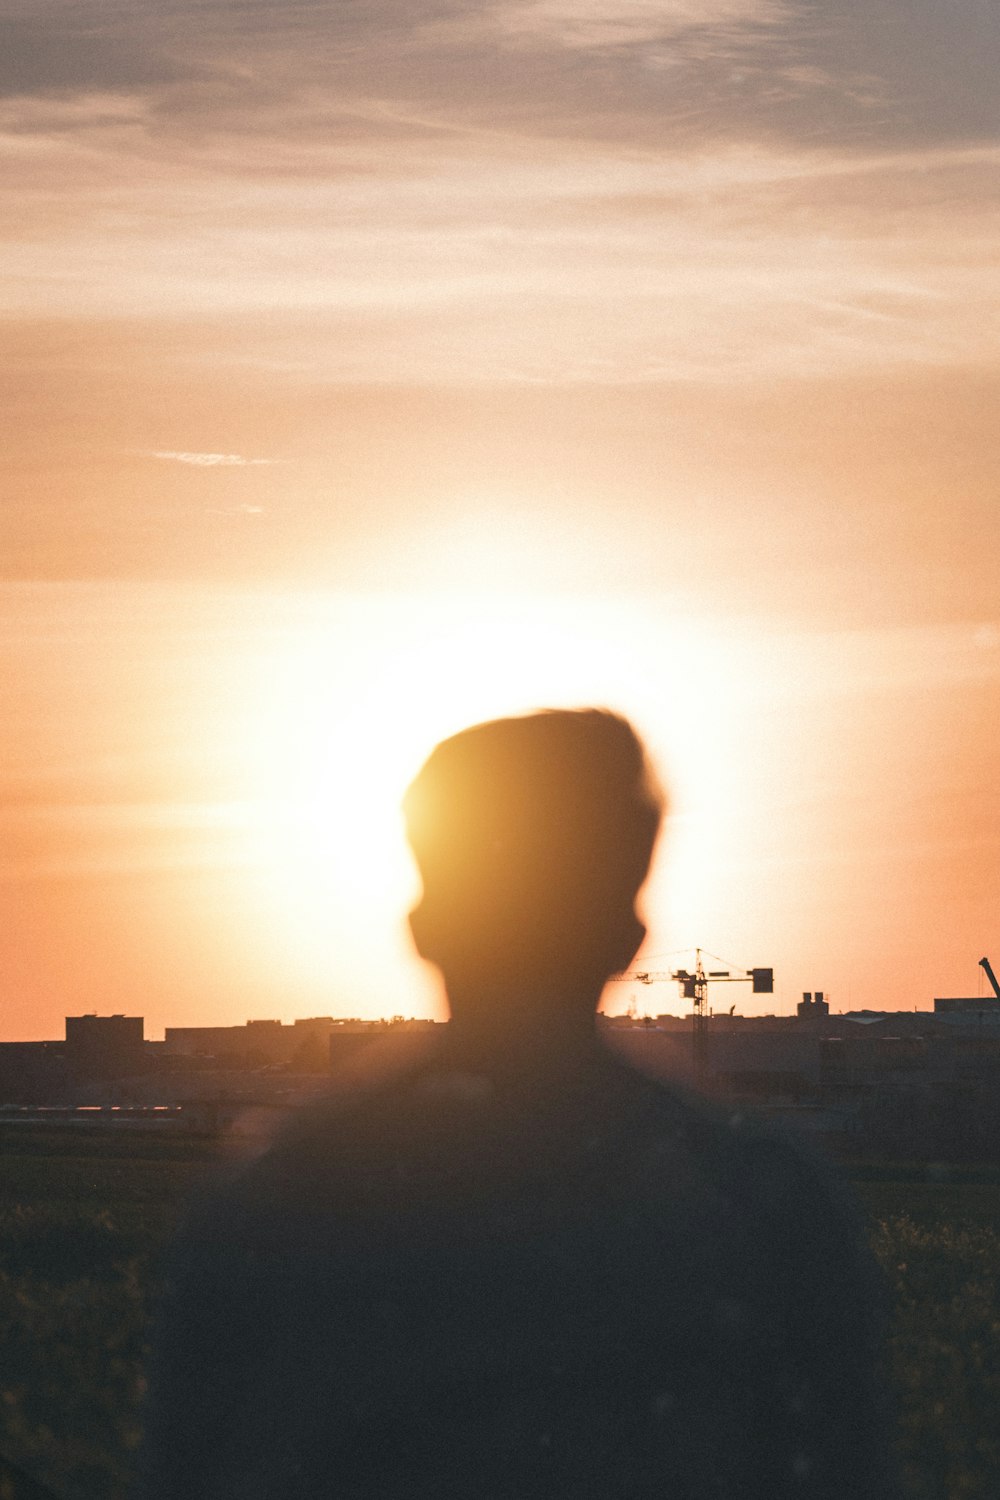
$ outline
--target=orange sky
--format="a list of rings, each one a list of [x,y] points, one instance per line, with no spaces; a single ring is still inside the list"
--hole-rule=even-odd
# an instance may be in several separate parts
[[[935,994],[977,993],[980,954],[1000,951],[998,494],[1000,14],[987,0],[893,0],[876,11],[856,0],[514,0],[505,4],[113,6],[21,0],[0,65],[3,496],[0,549],[5,725],[0,771],[2,1037],[60,1036],[64,1014],[92,1008],[144,1014],[152,1036],[166,1024],[427,1009],[434,997],[408,964],[397,918],[413,886],[392,812],[400,787],[436,737],[476,717],[547,702],[609,701],[637,718],[673,787],[676,816],[647,899],[651,954],[700,944],[740,965],[774,964],[778,1010],[810,988],[831,990],[834,1006],[929,1006]],[[653,1009],[679,1008],[673,989],[652,995]]]

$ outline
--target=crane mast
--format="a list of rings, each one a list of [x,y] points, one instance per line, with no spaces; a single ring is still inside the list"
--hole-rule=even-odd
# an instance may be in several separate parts
[[[986,975],[998,1000],[1000,1000],[1000,983],[998,981],[988,957],[984,957],[979,960],[979,965],[983,968]]]
[[[708,1069],[708,1029],[709,1017],[707,977],[703,967],[700,949],[696,949],[696,963],[694,973],[690,974],[686,971],[678,971],[677,977],[681,985],[681,992],[684,997],[692,999],[692,1049],[695,1074],[699,1081],[706,1080]]]
[[[670,971],[629,970],[612,976],[612,980],[634,980],[646,984],[667,980],[679,982],[681,997],[692,1000],[692,1057],[695,1076],[700,1083],[706,1082],[708,1070],[710,1008],[708,1002],[710,982],[752,982],[753,993],[773,993],[773,968],[757,968],[734,972],[730,969],[705,971],[703,964],[701,948],[695,951],[696,962],[693,970],[682,968]]]

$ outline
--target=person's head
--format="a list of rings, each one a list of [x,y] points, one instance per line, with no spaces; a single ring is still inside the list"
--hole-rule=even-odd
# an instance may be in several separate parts
[[[626,720],[606,710],[552,710],[475,725],[437,745],[406,793],[403,804],[408,836],[423,882],[423,895],[409,918],[418,951],[442,970],[451,1000],[506,985],[531,990],[599,992],[608,975],[627,966],[646,932],[635,911],[635,899],[646,878],[665,803],[638,736]]]

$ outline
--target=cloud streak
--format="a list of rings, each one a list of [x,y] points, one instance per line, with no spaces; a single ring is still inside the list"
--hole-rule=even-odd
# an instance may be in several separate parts
[[[615,49],[668,40],[693,32],[709,34],[724,30],[732,39],[742,32],[755,37],[765,28],[789,19],[792,12],[785,0],[659,0],[535,0],[520,0],[482,11],[480,25],[519,45],[549,46],[582,51]]]
[[[891,0],[876,13],[854,0],[604,0],[507,0],[476,9],[442,0],[332,7],[182,8],[170,0],[154,12],[50,0],[43,14],[21,3],[0,126],[6,173],[2,313],[9,321],[158,326],[171,369],[253,367],[325,382],[721,381],[992,365],[1000,335],[993,287],[1000,237],[995,209],[1000,148],[1000,23],[979,0],[954,0],[945,13],[927,0]],[[266,460],[170,451],[164,462],[238,468]]]
[[[130,122],[116,141],[86,144],[90,175],[59,190],[60,212],[37,213],[32,239],[7,245],[7,317],[162,320],[167,359],[279,367],[290,359],[314,378],[365,382],[729,380],[903,369],[920,362],[939,367],[992,367],[1000,338],[994,282],[1000,235],[992,199],[1000,146],[869,152],[779,148],[775,143],[673,152],[550,139],[527,156],[517,136],[465,134],[328,147],[323,172],[314,160],[283,176],[285,142],[277,136],[243,163],[160,159],[151,188],[149,148],[136,149]],[[185,466],[238,468],[279,462],[230,451],[155,450],[151,457]],[[7,202],[30,213],[39,174],[62,158],[62,146],[35,144],[31,178],[13,185]],[[182,344],[185,320],[198,340],[197,354]]]
[[[281,461],[272,459],[249,457],[234,453],[206,452],[163,450],[149,450],[145,456],[158,460],[178,463],[195,467],[210,468],[252,467],[272,465]]]

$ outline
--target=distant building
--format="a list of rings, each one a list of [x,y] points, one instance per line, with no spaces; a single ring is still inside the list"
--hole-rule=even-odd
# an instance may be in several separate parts
[[[417,1030],[432,1026],[433,1022],[395,1018],[392,1022],[322,1016],[298,1019],[288,1026],[275,1019],[249,1020],[242,1026],[202,1027],[166,1027],[163,1048],[163,1058],[213,1059],[220,1068],[247,1069],[280,1066],[307,1072],[325,1071],[332,1061],[349,1054],[354,1048],[396,1026]]]
[[[284,1027],[280,1019],[249,1020],[242,1026],[166,1027],[163,1048],[164,1058],[174,1057],[212,1059],[221,1066],[238,1068],[259,1067],[288,1062],[297,1041],[302,1041],[302,1032],[295,1036],[294,1027]]]
[[[0,1105],[25,1105],[53,1101],[61,1102],[66,1095],[67,1076],[66,1049],[63,1041],[0,1042]]]
[[[825,997],[823,992],[804,992],[802,1000],[797,1007],[797,1014],[800,1019],[813,1019],[829,1017],[829,1004]]]
[[[934,1016],[947,1022],[1000,1026],[1000,1001],[992,996],[981,997],[956,997],[934,998]]]
[[[122,1077],[142,1070],[144,1063],[144,1018],[118,1014],[109,1016],[89,1015],[66,1017],[65,1059],[70,1072],[79,1078],[100,1079]]]

